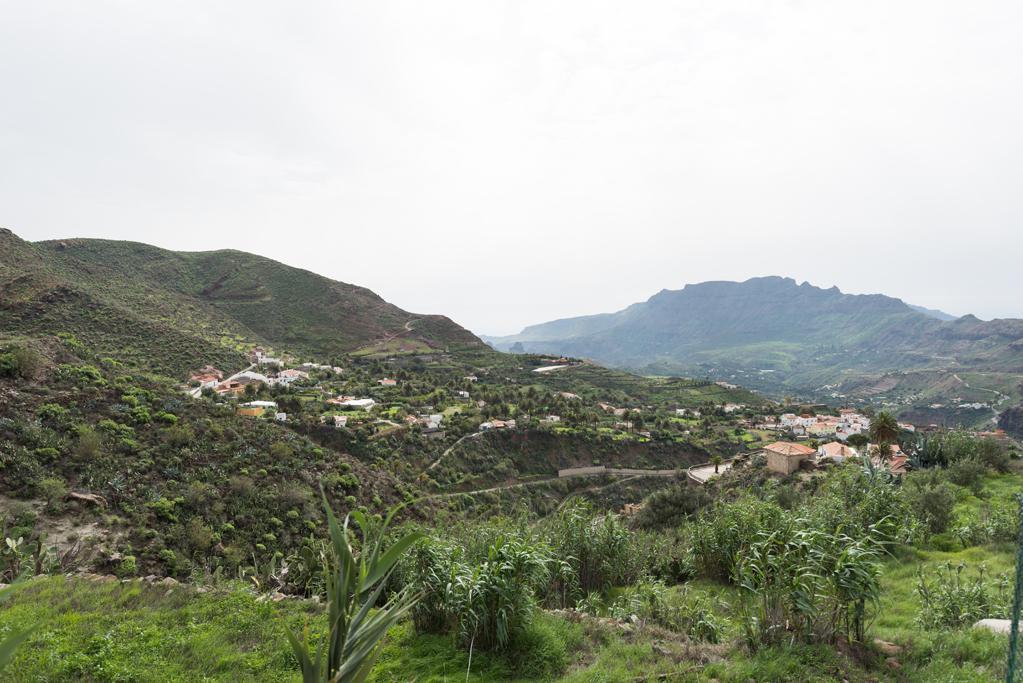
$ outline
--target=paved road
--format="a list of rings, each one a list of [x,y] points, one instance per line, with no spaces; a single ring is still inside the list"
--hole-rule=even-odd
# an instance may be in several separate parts
[[[689,474],[692,478],[700,483],[705,483],[712,478],[721,474],[730,469],[732,465],[732,461],[723,461],[719,467],[719,471],[716,475],[714,465],[712,464],[694,467],[689,470]]]

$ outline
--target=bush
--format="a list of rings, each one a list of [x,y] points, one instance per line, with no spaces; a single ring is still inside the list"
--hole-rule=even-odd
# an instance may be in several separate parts
[[[981,618],[1003,618],[1008,616],[1008,578],[1004,576],[993,582],[986,578],[986,566],[980,565],[976,577],[971,579],[963,575],[967,565],[961,563],[954,567],[950,561],[944,567],[936,571],[932,582],[928,582],[922,569],[919,574],[917,592],[921,600],[921,609],[917,620],[923,628],[931,630],[952,629],[970,626]]]
[[[991,543],[1016,541],[1019,536],[1019,514],[1010,507],[998,507],[984,506],[976,516],[971,516],[959,521],[952,529],[952,534],[966,547]]]
[[[966,487],[972,490],[975,494],[980,492],[982,487],[982,481],[987,468],[979,458],[971,457],[957,461],[948,468],[948,474],[949,480],[958,485]]]
[[[953,510],[956,499],[956,493],[952,486],[942,480],[938,470],[931,470],[909,476],[906,480],[906,493],[907,503],[916,517],[931,534],[941,534],[948,530],[952,520]]]
[[[617,515],[596,513],[589,504],[581,501],[574,501],[547,520],[540,528],[552,549],[555,557],[566,563],[570,571],[557,573],[554,584],[548,592],[548,601],[558,595],[562,606],[572,604],[587,593],[629,583],[639,577],[641,565],[633,537]]]
[[[710,578],[733,581],[739,552],[748,543],[755,539],[762,533],[769,533],[779,527],[784,517],[783,511],[774,503],[747,497],[732,503],[718,505],[708,512],[700,515],[693,523],[694,532],[692,538],[694,556],[698,569]]]
[[[711,498],[704,487],[692,486],[683,483],[654,492],[645,499],[636,518],[636,524],[643,528],[658,528],[666,526],[677,526],[711,502]]]
[[[77,459],[87,461],[95,460],[100,455],[103,443],[100,435],[89,427],[83,427],[79,429],[77,444],[74,449],[74,455]]]
[[[402,573],[405,584],[423,597],[412,611],[414,624],[419,632],[452,632],[463,647],[505,650],[516,645],[532,621],[537,608],[537,591],[548,584],[554,561],[548,548],[524,539],[500,535],[478,556],[469,548],[437,539],[429,539],[417,545],[403,562]]]
[[[137,564],[136,557],[132,555],[125,555],[121,560],[116,571],[117,575],[123,578],[134,576],[137,572]]]
[[[53,513],[60,512],[63,508],[68,492],[67,486],[63,479],[56,477],[48,477],[39,481],[37,485],[38,493],[47,503],[46,508],[48,512]]]
[[[1010,455],[1009,450],[1004,443],[992,438],[985,438],[980,440],[977,446],[977,457],[984,465],[990,469],[1000,473],[1004,473],[1009,471],[1010,463]]]
[[[681,583],[690,579],[696,575],[696,568],[694,555],[688,536],[666,530],[659,532],[642,532],[636,535],[636,553],[642,560],[643,571],[653,577],[670,585]]]
[[[8,352],[0,354],[0,377],[7,377],[30,380],[36,377],[43,365],[43,359],[34,351],[29,348],[17,347]]]
[[[747,644],[754,650],[764,645],[778,645],[790,639],[832,642],[839,633],[861,642],[865,636],[868,608],[877,605],[880,593],[878,560],[885,534],[875,532],[856,539],[808,527],[806,520],[788,519],[772,532],[760,532],[739,558],[735,572],[737,582],[747,594],[748,599],[744,604],[744,633]]]

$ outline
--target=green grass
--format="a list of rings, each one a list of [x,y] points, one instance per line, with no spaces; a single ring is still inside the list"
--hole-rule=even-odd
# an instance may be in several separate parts
[[[986,505],[1011,505],[1015,507],[1015,497],[1023,492],[1023,474],[1013,473],[1006,474],[987,474],[984,479],[981,496],[970,494],[958,501],[955,509],[957,516],[979,513]]]
[[[300,679],[285,637],[284,620],[295,628],[301,628],[307,618],[314,616],[302,602],[260,603],[244,588],[200,594],[182,585],[174,588],[121,582],[99,583],[59,576],[36,580],[18,592],[0,613],[0,632],[35,625],[39,626],[4,673],[5,681],[257,681],[290,681]]]

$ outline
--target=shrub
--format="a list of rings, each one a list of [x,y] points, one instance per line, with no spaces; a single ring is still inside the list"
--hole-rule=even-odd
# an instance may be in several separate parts
[[[669,591],[659,581],[641,580],[637,584],[627,587],[607,608],[608,615],[621,620],[636,620],[653,623],[674,632],[684,634],[693,640],[718,644],[723,634],[724,624],[716,614],[709,600],[692,596],[686,588],[673,593]],[[586,611],[594,611],[584,603],[581,607]]]
[[[121,560],[116,571],[117,575],[123,578],[133,576],[137,573],[137,564],[136,557],[132,555],[125,555]]]
[[[48,447],[35,448],[35,455],[41,460],[47,462],[51,462],[59,457],[60,453],[56,448]]]
[[[636,555],[642,559],[643,571],[651,576],[668,584],[677,584],[688,580],[696,575],[696,568],[693,550],[687,536],[666,530],[659,532],[642,532],[636,535]]]
[[[718,505],[709,512],[702,514],[694,521],[693,550],[697,567],[709,577],[721,580],[733,580],[738,555],[743,546],[762,533],[769,533],[779,527],[784,517],[783,511],[775,503],[747,497],[732,503]]]
[[[809,526],[806,520],[787,519],[774,531],[761,531],[753,542],[743,549],[735,570],[735,579],[748,595],[744,607],[744,633],[747,644],[753,649],[795,640],[810,642],[817,640],[832,641],[840,632],[859,641],[864,640],[868,608],[877,604],[880,594],[878,558],[885,534],[875,531],[858,539],[817,530]]]
[[[98,433],[88,427],[83,427],[79,429],[77,444],[74,449],[74,456],[78,459],[88,461],[94,460],[100,455],[102,447],[102,439]]]
[[[548,519],[541,529],[548,541],[555,556],[567,564],[571,571],[567,574],[560,571],[552,594],[562,594],[572,604],[588,592],[628,583],[639,577],[641,559],[636,551],[632,535],[617,515],[596,513],[588,503],[575,501]],[[572,585],[566,585],[566,579],[570,580]]]
[[[949,480],[956,484],[969,488],[975,493],[979,493],[982,487],[982,480],[986,470],[984,463],[978,458],[974,457],[962,459],[952,464],[948,469],[948,474]]]
[[[39,481],[37,486],[39,495],[47,501],[47,511],[53,513],[58,512],[63,509],[68,492],[67,486],[63,479],[56,477],[48,477]]]
[[[177,558],[176,554],[173,550],[165,548],[159,551],[158,558],[165,566],[169,572],[173,573],[177,566]]]
[[[1010,455],[1009,450],[1004,443],[992,438],[984,438],[979,440],[977,447],[977,458],[987,467],[997,472],[1004,473],[1009,471],[1010,463]]]
[[[907,503],[914,514],[931,534],[941,534],[948,530],[952,517],[956,496],[955,491],[948,483],[944,482],[937,470],[930,470],[906,478],[906,493]]]
[[[65,364],[58,367],[58,377],[76,384],[99,385],[106,384],[100,371],[92,365],[75,365]]]
[[[1019,538],[1019,514],[1010,507],[998,507],[984,506],[976,516],[971,516],[961,520],[953,527],[952,534],[966,547],[1001,542],[1013,542]]]
[[[57,404],[49,403],[45,403],[38,408],[37,414],[40,419],[44,422],[52,424],[56,426],[62,425],[69,415],[68,409]]]
[[[155,420],[164,424],[171,425],[175,425],[178,421],[178,417],[172,413],[164,411],[159,411],[154,417]]]
[[[637,524],[644,528],[657,528],[667,526],[678,526],[690,516],[710,503],[711,497],[703,487],[691,486],[683,483],[654,492],[645,499],[636,519]]]
[[[191,443],[193,436],[191,431],[186,426],[172,426],[163,430],[162,436],[165,443],[174,448],[182,448]]]
[[[23,347],[17,347],[8,352],[0,354],[0,377],[9,377],[30,380],[36,377],[43,365],[43,360],[41,356],[31,349]]]
[[[949,561],[933,575],[933,582],[928,582],[921,568],[918,578],[917,592],[921,600],[921,609],[917,620],[923,628],[933,630],[965,627],[971,625],[981,618],[1008,616],[1008,577],[1002,576],[994,583],[986,578],[986,566],[980,565],[977,576],[971,579],[963,575],[967,565],[961,563],[954,567]]]

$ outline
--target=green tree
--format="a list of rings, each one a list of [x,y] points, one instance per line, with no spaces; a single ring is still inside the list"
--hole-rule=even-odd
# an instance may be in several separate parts
[[[714,470],[715,474],[719,474],[719,467],[723,460],[722,455],[716,454],[711,458],[711,462],[714,466]]]
[[[870,434],[872,440],[877,445],[879,454],[882,459],[887,459],[890,455],[890,445],[897,443],[899,432],[899,427],[897,421],[894,416],[885,411],[881,411],[876,416],[871,419]]]

